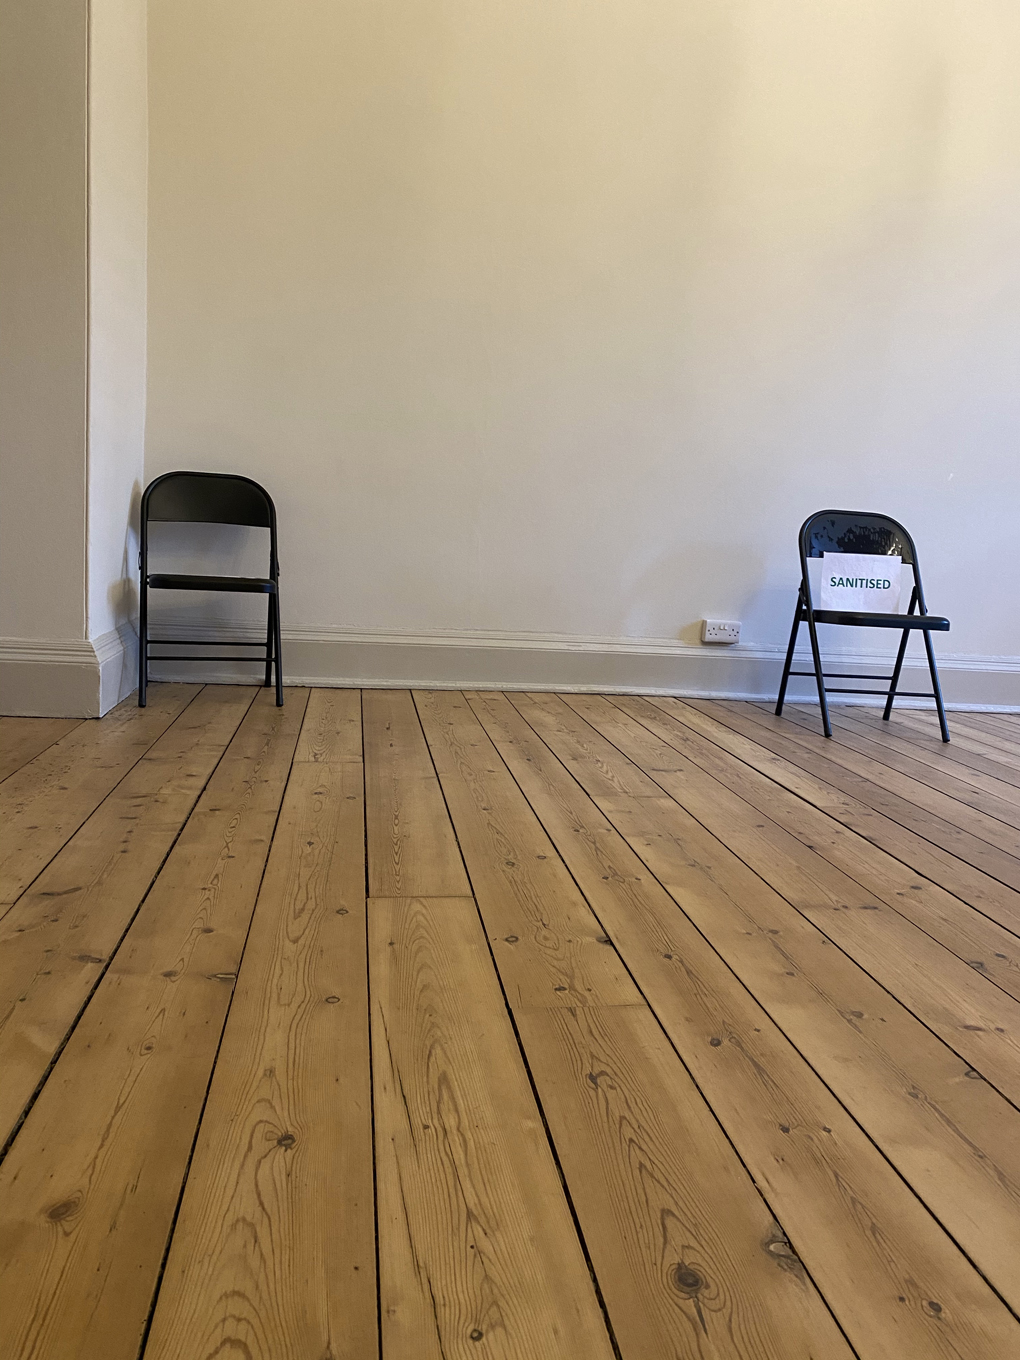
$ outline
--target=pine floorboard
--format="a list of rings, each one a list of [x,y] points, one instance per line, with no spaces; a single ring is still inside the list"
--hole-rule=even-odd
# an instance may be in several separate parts
[[[3,1360],[676,1360],[1020,1360],[1020,714],[951,714],[947,748],[930,713],[834,707],[832,741],[821,737],[816,707],[796,705],[778,720],[765,704],[606,695],[287,689],[284,709],[255,687],[153,685],[146,711],[127,702],[99,721],[0,719],[0,1337]]]
[[[79,719],[6,717],[0,717],[0,781],[4,780],[71,731],[81,723]]]

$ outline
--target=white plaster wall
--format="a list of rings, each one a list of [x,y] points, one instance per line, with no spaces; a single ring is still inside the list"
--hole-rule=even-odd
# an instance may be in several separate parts
[[[0,0],[0,651],[0,712],[97,716],[132,690],[135,670],[130,622],[136,613],[136,547],[132,516],[144,475],[146,171],[146,3],[136,0]]]
[[[85,638],[87,271],[86,0],[0,0],[0,638],[81,640]]]
[[[146,9],[144,0],[90,0],[89,87],[90,202],[89,223],[90,313],[88,484],[89,505],[88,576],[88,635],[95,639],[137,617],[137,510],[144,479],[145,374],[146,362],[147,66]]]
[[[147,478],[174,466],[244,471],[268,485],[281,511],[285,627],[426,632],[446,629],[693,641],[702,615],[741,618],[749,644],[785,642],[796,581],[795,530],[807,512],[826,506],[888,509],[915,532],[932,607],[954,620],[940,650],[973,656],[1020,655],[1020,619],[1014,604],[1020,478],[1020,10],[1012,0],[684,0],[523,0],[495,4],[442,0],[152,0],[150,8],[149,336]]]

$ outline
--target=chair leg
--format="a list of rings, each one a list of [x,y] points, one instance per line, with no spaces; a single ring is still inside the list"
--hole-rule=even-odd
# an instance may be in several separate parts
[[[276,687],[276,705],[282,707],[284,702],[282,676],[282,652],[279,596],[277,592],[273,597],[273,621]]]
[[[273,623],[274,595],[270,593],[267,597],[267,626],[266,659],[264,687],[269,687],[273,682],[273,673],[272,669],[273,661],[274,632]]]
[[[823,733],[826,738],[832,738],[832,732],[827,702],[820,651],[817,635],[816,625],[812,614],[808,612],[808,623],[820,706],[823,725]]]
[[[909,629],[904,629],[899,647],[889,690],[883,713],[883,720],[888,721],[890,717],[909,638]]]
[[[950,743],[950,736],[947,723],[931,637],[929,632],[924,630],[924,639],[929,665],[933,689],[943,743]]]
[[[883,714],[883,720],[889,720],[907,646],[909,637],[909,630],[904,630],[899,649]],[[912,615],[918,602],[918,592],[916,584],[913,588],[907,614]]]
[[[140,587],[139,638],[139,659],[138,704],[140,708],[146,707],[147,701],[146,691],[147,687],[147,665],[148,661],[147,650],[148,643],[147,630],[147,586],[143,580]]]
[[[782,714],[789,677],[802,615],[803,599],[803,584],[799,589],[792,629],[775,710],[776,717]]]

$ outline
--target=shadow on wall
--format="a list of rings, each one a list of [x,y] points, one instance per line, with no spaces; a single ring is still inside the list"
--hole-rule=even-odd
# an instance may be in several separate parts
[[[141,483],[136,478],[132,487],[128,523],[126,527],[121,570],[121,576],[108,587],[107,596],[115,626],[119,631],[128,625],[137,641],[137,624],[139,609],[138,561],[140,504],[142,491]]]

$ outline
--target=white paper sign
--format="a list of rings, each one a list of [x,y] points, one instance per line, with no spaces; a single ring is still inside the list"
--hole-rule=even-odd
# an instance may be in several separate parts
[[[901,560],[900,556],[855,554],[824,553],[822,560],[820,603],[821,609],[894,613],[899,611],[901,579]]]

